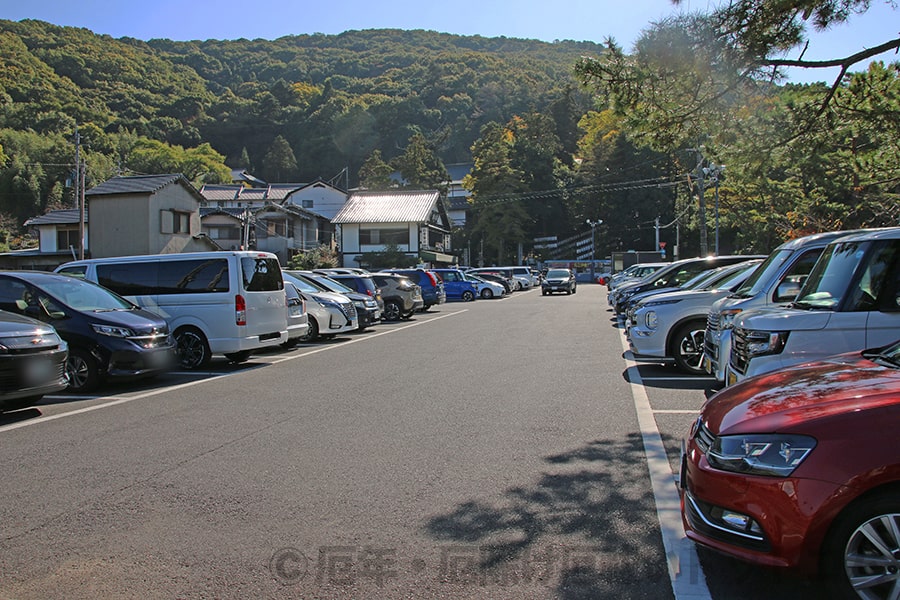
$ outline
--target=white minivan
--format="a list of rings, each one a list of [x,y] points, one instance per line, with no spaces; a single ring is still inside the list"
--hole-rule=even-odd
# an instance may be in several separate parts
[[[233,362],[243,362],[253,351],[287,342],[287,318],[284,285],[279,261],[274,254],[255,251],[221,251],[120,257],[72,261],[57,267],[56,272],[89,280],[115,292],[141,307],[161,315],[166,319],[176,341],[179,361],[183,368],[195,369],[206,365],[213,354],[221,354]]]

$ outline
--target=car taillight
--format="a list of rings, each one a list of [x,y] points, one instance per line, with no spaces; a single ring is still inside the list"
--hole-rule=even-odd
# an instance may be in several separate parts
[[[301,314],[306,314],[307,312],[307,307],[305,299],[301,297],[300,299],[301,307]]]
[[[430,272],[426,272],[433,286],[437,287],[438,283],[438,282],[435,276]]]
[[[241,295],[235,295],[235,313],[236,325],[242,326],[246,325],[246,303],[244,297]]]

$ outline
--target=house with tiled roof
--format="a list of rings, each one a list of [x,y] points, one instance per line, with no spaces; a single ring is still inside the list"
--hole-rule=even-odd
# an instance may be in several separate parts
[[[338,243],[343,266],[348,267],[364,266],[363,253],[384,251],[387,245],[396,245],[403,252],[418,259],[422,263],[432,266],[457,264],[457,257],[449,253],[451,241],[451,224],[439,192],[435,190],[360,191],[352,193],[344,206],[331,221],[337,226]]]
[[[266,184],[265,186],[252,188],[239,185],[203,185],[199,191],[204,198],[201,210],[201,230],[224,247],[248,247],[275,253],[284,265],[294,254],[334,243],[334,228],[328,216],[322,214],[312,207],[326,207],[326,212],[331,212],[330,206],[335,203],[343,206],[347,194],[329,186],[326,191],[316,184]]]

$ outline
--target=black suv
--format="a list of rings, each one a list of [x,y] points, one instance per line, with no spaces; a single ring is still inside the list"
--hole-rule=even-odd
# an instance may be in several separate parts
[[[317,269],[312,272],[326,276],[341,283],[355,291],[375,299],[378,304],[380,313],[384,310],[384,303],[379,289],[369,273],[363,274],[359,273],[347,272],[336,269]]]

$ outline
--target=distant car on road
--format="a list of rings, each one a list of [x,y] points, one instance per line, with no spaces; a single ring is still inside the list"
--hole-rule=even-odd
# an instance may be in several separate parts
[[[564,292],[568,294],[575,294],[577,290],[577,284],[575,276],[569,268],[554,268],[549,269],[544,279],[541,283],[542,295],[546,295],[560,292]]]

